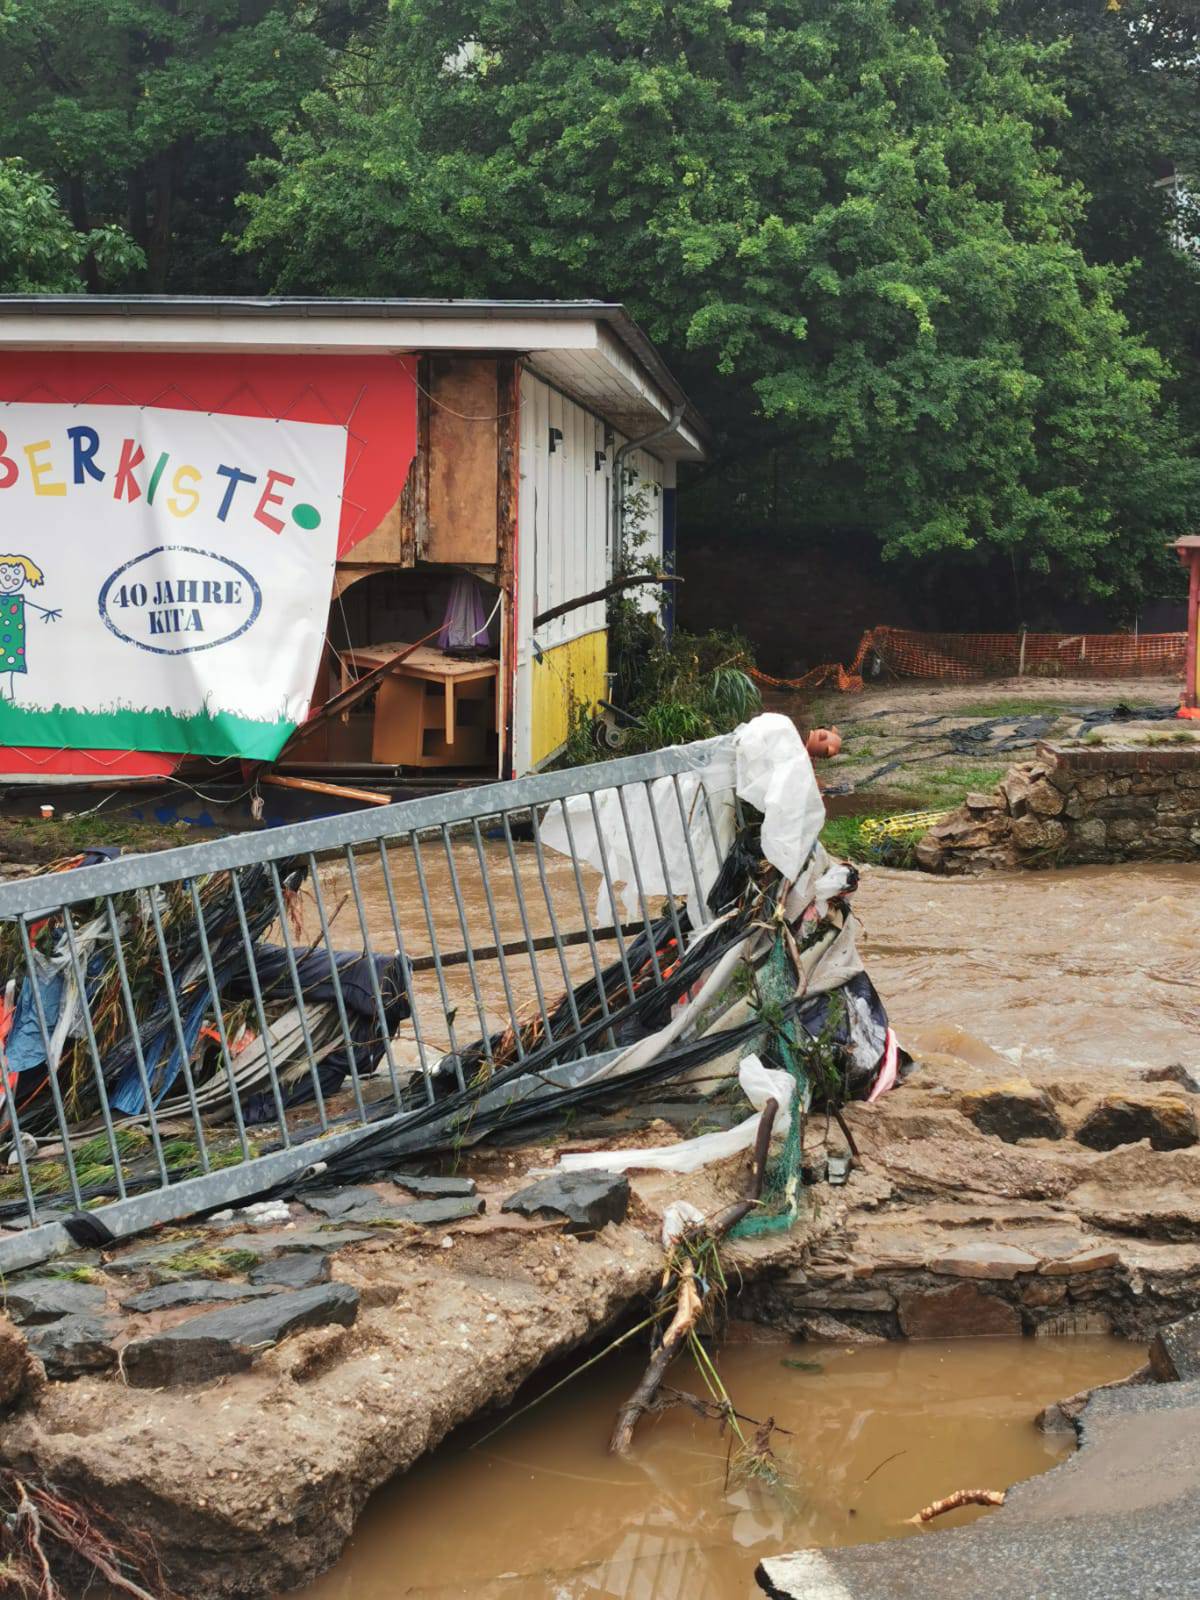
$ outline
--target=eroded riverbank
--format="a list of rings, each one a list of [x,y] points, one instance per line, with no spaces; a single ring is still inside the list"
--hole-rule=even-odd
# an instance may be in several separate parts
[[[847,1114],[863,1156],[845,1188],[817,1187],[808,1215],[789,1233],[731,1246],[730,1259],[751,1288],[744,1306],[807,1339],[802,1355],[867,1337],[1116,1330],[1136,1337],[1200,1304],[1200,1152],[1138,1144],[1101,1150],[1078,1137],[1096,1101],[1116,1095],[1172,1104],[1185,1130],[1195,1102],[1186,1074],[1194,1033],[1190,976],[1199,946],[1194,908],[1200,869],[1141,867],[947,883],[881,871],[866,874],[858,896],[867,961],[901,1034],[925,1063],[896,1093]],[[308,1581],[335,1561],[371,1493],[475,1414],[503,1404],[534,1372],[609,1331],[650,1293],[661,1272],[660,1220],[666,1203],[682,1195],[709,1212],[744,1185],[741,1159],[683,1178],[636,1175],[629,1217],[585,1241],[499,1212],[530,1168],[551,1163],[563,1149],[612,1145],[614,1138],[578,1126],[553,1144],[470,1152],[461,1169],[477,1178],[485,1215],[436,1230],[361,1225],[366,1237],[340,1242],[297,1205],[284,1226],[238,1223],[242,1248],[260,1264],[319,1247],[334,1281],[358,1293],[354,1324],[304,1331],[204,1390],[126,1388],[119,1371],[51,1385],[5,1431],[7,1456],[97,1500],[157,1539],[176,1585],[191,1597],[256,1597]],[[981,1127],[974,1097],[1017,1079],[1045,1097],[1058,1124],[1053,1135]],[[111,1313],[159,1277],[153,1265],[131,1274],[120,1266],[145,1240],[94,1262]],[[662,1142],[694,1132],[696,1105],[642,1127],[614,1136],[627,1142]],[[150,1331],[182,1313],[124,1313],[118,1344]],[[809,1125],[810,1156],[829,1133],[820,1117]],[[191,1252],[186,1229],[173,1252]]]

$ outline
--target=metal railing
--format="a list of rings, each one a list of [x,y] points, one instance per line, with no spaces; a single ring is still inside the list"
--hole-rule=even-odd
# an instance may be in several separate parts
[[[680,748],[27,878],[0,885],[0,986],[5,996],[3,1147],[10,1150],[0,1192],[0,1271],[37,1262],[68,1244],[61,1218],[88,1209],[115,1235],[236,1202],[286,1180],[356,1139],[365,1125],[399,1124],[447,1084],[459,1089],[561,1037],[564,1059],[614,1044],[608,1009],[654,980],[708,914],[704,902],[728,842],[731,775],[716,742]],[[591,982],[601,1028],[581,1031],[576,995]]]

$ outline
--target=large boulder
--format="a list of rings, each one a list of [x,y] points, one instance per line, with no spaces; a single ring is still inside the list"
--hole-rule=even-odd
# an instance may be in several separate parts
[[[1092,1149],[1109,1150],[1148,1139],[1152,1148],[1161,1151],[1184,1148],[1195,1145],[1199,1137],[1195,1112],[1188,1099],[1181,1095],[1159,1093],[1149,1094],[1131,1090],[1106,1094],[1087,1110],[1075,1133],[1077,1141]]]

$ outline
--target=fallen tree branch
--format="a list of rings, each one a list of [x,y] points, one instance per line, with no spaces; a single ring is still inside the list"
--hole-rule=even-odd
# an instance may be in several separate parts
[[[695,1263],[685,1249],[677,1248],[672,1257],[679,1263],[674,1269],[669,1264],[663,1283],[664,1294],[670,1287],[672,1275],[677,1283],[675,1310],[671,1320],[638,1385],[618,1412],[609,1446],[610,1454],[625,1455],[630,1451],[637,1422],[651,1406],[669,1366],[687,1342],[706,1306],[706,1296],[696,1288]],[[757,1133],[751,1194],[684,1235],[682,1245],[706,1239],[716,1243],[752,1209],[761,1195],[771,1135],[779,1102],[770,1098],[763,1107]]]
[[[961,1489],[944,1498],[932,1502],[907,1520],[915,1526],[927,1523],[942,1514],[967,1505],[1001,1506],[1005,1503],[1005,1492],[981,1489]]]
[[[670,574],[644,574],[624,577],[608,584],[601,588],[549,608],[535,615],[532,625],[535,629],[569,612],[606,599],[629,588],[653,584],[675,584],[683,582],[683,578]]]

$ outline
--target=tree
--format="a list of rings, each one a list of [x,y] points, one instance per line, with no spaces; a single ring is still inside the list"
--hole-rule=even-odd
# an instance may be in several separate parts
[[[269,148],[272,131],[295,113],[303,96],[348,67],[362,30],[385,9],[385,0],[6,0],[0,8],[0,128],[4,150],[21,155],[60,186],[74,226],[85,234],[99,222],[122,224],[144,250],[146,269],[140,287],[227,291],[254,285],[254,274],[234,254],[226,235],[236,218],[235,203],[249,159]]]
[[[89,258],[101,276],[122,274],[139,264],[140,251],[118,228],[100,228],[82,234],[72,226],[52,188],[16,158],[0,159],[0,293],[78,292],[83,286],[82,267]]]
[[[1055,86],[1062,46],[1016,35],[998,0],[597,0],[585,7],[553,0],[396,0],[370,74],[357,84],[312,94],[273,159],[258,162],[244,246],[260,253],[277,288],[309,292],[582,295],[624,300],[685,373],[745,479],[773,451],[796,529],[868,529],[890,558],[977,561],[1078,594],[1130,589],[1159,564],[1161,544],[1200,508],[1200,481],[1161,395],[1169,370],[1118,310],[1123,273],[1085,259],[1074,240],[1085,215],[1081,190],[1061,176],[1043,131],[1067,115]]]

